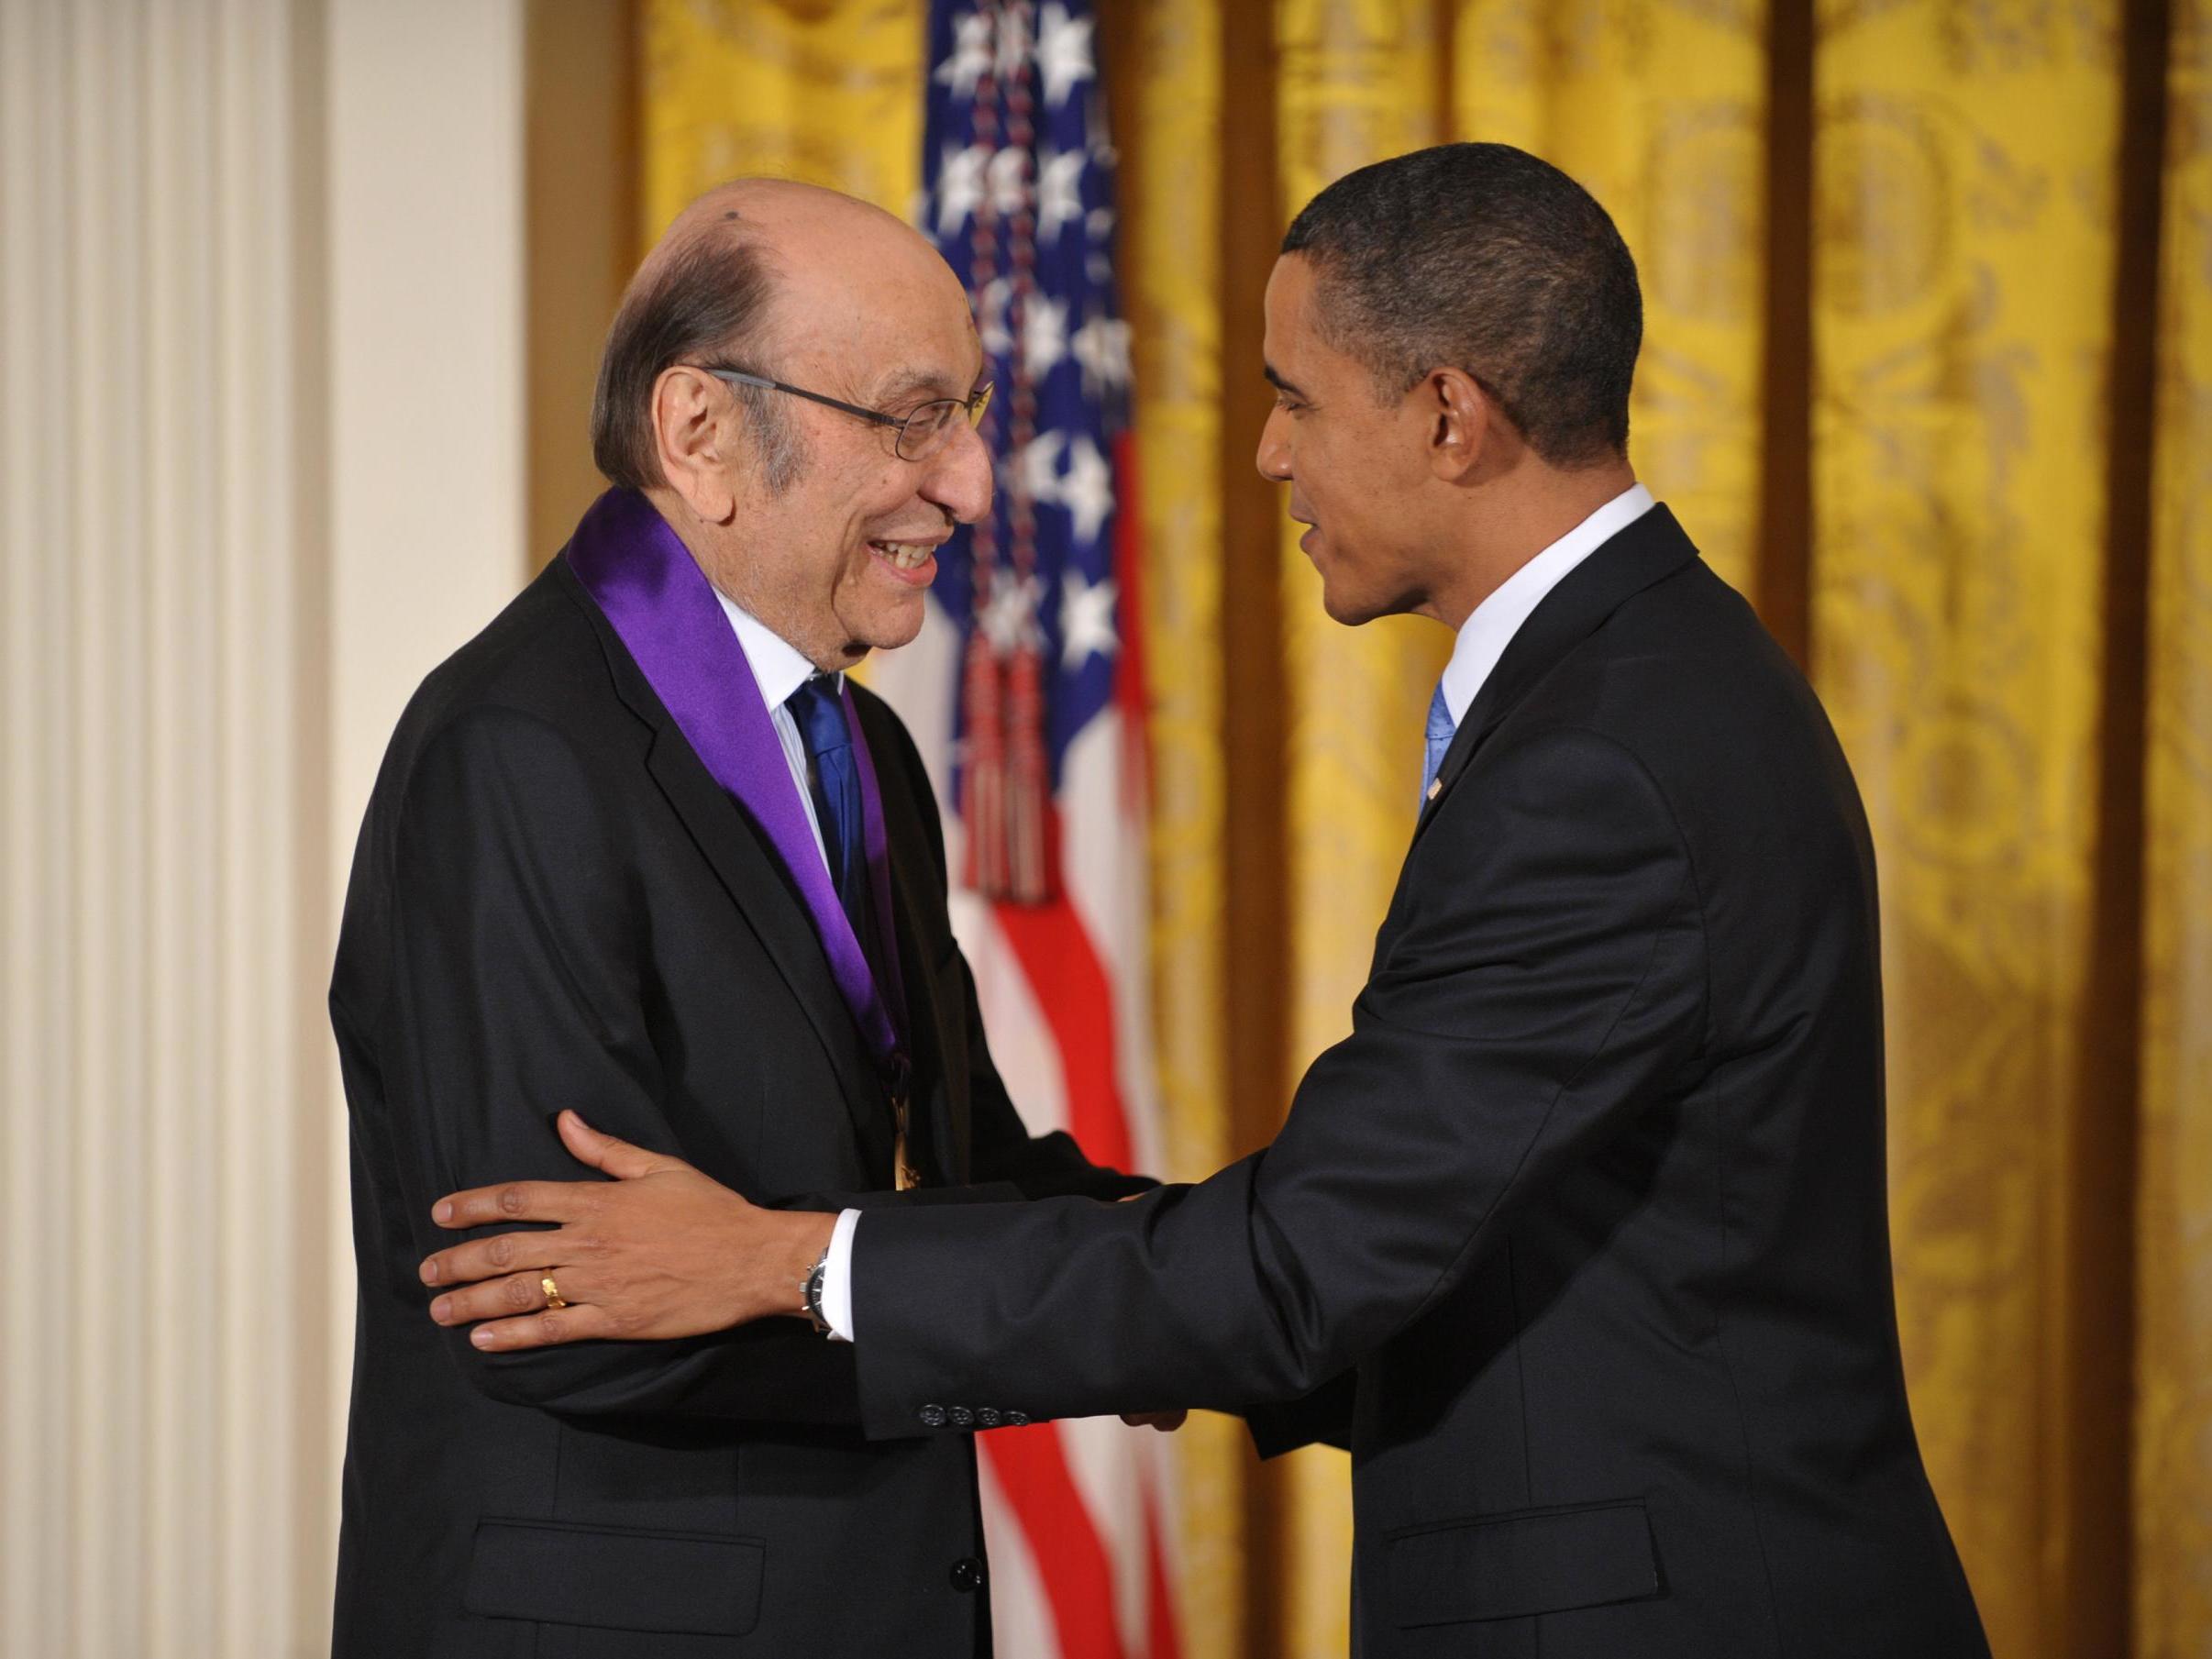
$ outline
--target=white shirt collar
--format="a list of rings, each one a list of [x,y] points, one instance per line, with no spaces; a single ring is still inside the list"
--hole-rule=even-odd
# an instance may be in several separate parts
[[[1453,655],[1441,678],[1445,702],[1455,727],[1461,722],[1518,630],[1558,582],[1605,543],[1656,504],[1650,492],[1639,482],[1602,505],[1567,533],[1529,560],[1479,604],[1459,629]]]
[[[768,710],[778,710],[801,685],[819,672],[813,661],[716,589],[716,595],[735,633]]]

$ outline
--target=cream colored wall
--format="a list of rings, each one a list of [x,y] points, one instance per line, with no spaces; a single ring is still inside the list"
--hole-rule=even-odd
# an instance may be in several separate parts
[[[0,1659],[253,1659],[326,1651],[350,1314],[343,1121],[322,1002],[351,838],[389,726],[415,680],[513,592],[523,570],[521,0],[0,0]]]

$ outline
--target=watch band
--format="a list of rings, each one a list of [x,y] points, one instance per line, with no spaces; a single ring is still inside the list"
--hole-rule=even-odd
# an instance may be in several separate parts
[[[833,1333],[833,1328],[824,1315],[822,1301],[830,1251],[827,1247],[802,1280],[801,1311],[817,1334],[827,1336]]]

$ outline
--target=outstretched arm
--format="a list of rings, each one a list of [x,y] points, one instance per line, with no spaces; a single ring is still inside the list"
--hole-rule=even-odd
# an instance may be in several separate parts
[[[1160,1189],[1121,1205],[1075,1199],[868,1214],[857,1234],[853,1270],[864,1422],[874,1435],[911,1434],[941,1401],[987,1397],[1038,1418],[1200,1404],[1227,1409],[1313,1394],[1446,1295],[1521,1207],[1686,1077],[1702,1039],[1706,987],[1702,924],[1686,846],[1657,786],[1634,757],[1602,735],[1570,730],[1536,733],[1486,760],[1481,785],[1448,799],[1414,848],[1401,925],[1355,1008],[1354,1034],[1314,1063],[1276,1144],[1197,1186]],[[780,1281],[800,1240],[780,1217],[731,1207],[722,1247],[747,1254],[752,1270],[701,1318],[714,1324],[781,1313]]]
[[[1659,787],[1634,755],[1600,734],[1556,728],[1515,735],[1444,800],[1411,851],[1388,949],[1355,1007],[1353,1034],[1314,1062],[1273,1145],[1195,1187],[1169,1187],[1118,1207],[1069,1200],[863,1219],[855,1238],[852,1283],[864,1416],[870,1433],[906,1433],[936,1405],[981,1399],[1038,1418],[1178,1404],[1229,1408],[1311,1395],[1437,1304],[1554,1181],[1694,1077],[1706,1022],[1706,955],[1698,891],[1686,845]]]

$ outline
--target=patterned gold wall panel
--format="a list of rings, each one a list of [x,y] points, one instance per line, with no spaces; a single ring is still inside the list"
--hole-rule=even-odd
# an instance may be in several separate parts
[[[2000,1654],[2056,1659],[2066,1530],[2060,1385],[2072,1311],[2061,1291],[2071,1219],[2062,1159],[2081,1100],[2077,1081],[2101,643],[2102,395],[2108,347],[2117,115],[2116,7],[1833,0],[1820,8],[1817,53],[1814,636],[1816,678],[1854,764],[1875,828],[1883,875],[1893,1223],[1905,1358],[1926,1456]]]
[[[1293,1075],[1344,1034],[1414,821],[1425,706],[1450,650],[1451,636],[1433,623],[1394,617],[1351,631],[1330,621],[1322,609],[1319,580],[1287,525],[1282,551],[1284,653],[1289,775],[1288,795],[1293,985],[1289,1022]],[[1357,167],[1440,138],[1439,13],[1421,0],[1277,0],[1279,169],[1284,202],[1292,213],[1329,182]],[[1347,1651],[1350,1523],[1347,1464],[1342,1453],[1312,1448],[1294,1454],[1284,1477],[1291,1507],[1284,1582],[1286,1659],[1333,1659]]]
[[[1224,1046],[1224,772],[1222,745],[1222,24],[1216,10],[1178,0],[1145,0],[1132,59],[1106,68],[1133,94],[1137,131],[1115,134],[1123,148],[1121,274],[1133,337],[1136,460],[1145,553],[1144,624],[1150,712],[1152,947],[1155,1043],[1172,1178],[1199,1180],[1229,1161],[1232,1141]],[[1177,1565],[1186,1653],[1223,1656],[1243,1651],[1244,1599],[1243,1424],[1236,1419],[1200,1412],[1178,1436],[1181,1542]]]
[[[1471,0],[1461,6],[1453,36],[1452,138],[1514,143],[1575,175],[1610,212],[1638,262],[1645,304],[1645,337],[1631,408],[1631,454],[1639,477],[1675,509],[1711,565],[1741,591],[1750,593],[1759,501],[1766,166],[1764,6],[1752,0]]]
[[[2145,930],[2146,957],[2138,1284],[2140,1327],[2137,1424],[2135,1651],[2143,1659],[2177,1659],[2212,1652],[2212,4],[2184,0],[2175,5],[2164,221],[2151,608]]]
[[[762,172],[835,187],[908,217],[919,187],[925,9],[921,0],[645,0],[643,14],[643,235],[649,240],[699,192],[731,176]]]

